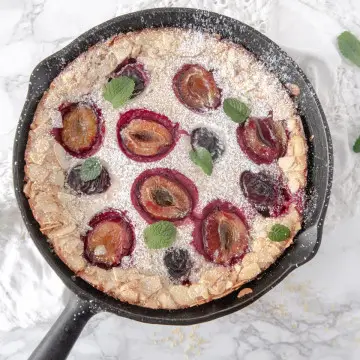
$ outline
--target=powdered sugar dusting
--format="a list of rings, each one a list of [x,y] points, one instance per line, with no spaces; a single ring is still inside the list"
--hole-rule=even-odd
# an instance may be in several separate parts
[[[173,31],[173,39],[168,35],[167,41],[178,41],[178,47],[158,56],[155,62],[150,50],[141,51],[137,60],[143,63],[150,76],[150,83],[141,95],[131,100],[120,110],[114,109],[111,104],[102,97],[102,89],[107,80],[106,76],[92,88],[92,92],[70,100],[93,102],[101,109],[106,126],[106,132],[103,145],[96,154],[107,168],[111,177],[112,184],[106,193],[92,196],[72,197],[72,201],[67,201],[66,206],[84,232],[89,221],[97,212],[109,207],[125,211],[135,229],[136,245],[131,258],[123,259],[122,265],[126,267],[134,266],[144,273],[166,276],[166,270],[162,260],[165,250],[149,250],[143,240],[143,232],[147,224],[131,204],[130,189],[136,177],[147,169],[161,167],[177,170],[192,180],[197,187],[199,194],[199,202],[195,212],[199,214],[206,205],[216,199],[226,200],[238,207],[246,214],[250,227],[254,218],[259,217],[248,204],[240,190],[239,181],[241,172],[245,170],[257,171],[264,170],[274,173],[279,171],[277,164],[259,166],[251,161],[240,149],[236,137],[237,124],[231,121],[220,108],[205,114],[197,114],[184,107],[175,96],[172,89],[172,79],[180,67],[186,63],[196,63],[213,72],[216,82],[222,93],[222,99],[229,97],[239,98],[248,103],[254,116],[266,116],[271,109],[275,120],[288,119],[295,111],[294,105],[278,80],[271,74],[244,49],[197,32],[185,32]],[[189,133],[197,127],[208,127],[218,135],[225,145],[225,152],[215,164],[212,176],[207,176],[192,163],[188,155],[191,148],[189,136],[183,134],[174,149],[163,159],[150,163],[139,163],[128,158],[120,150],[117,142],[116,125],[121,113],[134,108],[144,108],[166,115],[171,121],[179,123],[181,129]],[[191,251],[195,269],[213,265],[207,262],[191,247],[193,224],[187,223],[178,227],[177,238],[174,246],[184,247]],[[146,41],[150,33],[138,35],[140,43]],[[70,167],[80,163],[78,159],[70,158]],[[194,271],[193,275],[195,281],[198,272]]]

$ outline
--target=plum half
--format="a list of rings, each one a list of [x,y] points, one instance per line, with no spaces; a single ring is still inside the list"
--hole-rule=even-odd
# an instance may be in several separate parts
[[[135,237],[132,225],[130,223],[122,212],[113,209],[109,209],[94,216],[88,224],[92,229],[87,232],[83,237],[85,258],[92,264],[103,268],[108,269],[115,266],[119,266],[123,257],[130,255],[134,247]]]
[[[280,215],[287,211],[290,201],[290,194],[284,186],[281,180],[274,177],[264,172],[254,173],[250,171],[244,171],[240,176],[240,186],[244,195],[260,214],[266,217],[275,217]]]
[[[242,123],[237,129],[237,136],[238,142],[241,148],[251,160],[258,164],[269,164],[285,154],[287,143],[287,135],[282,122],[273,120],[272,113],[270,113],[268,117],[262,118],[253,117],[248,119],[244,125]]]
[[[133,98],[141,94],[145,89],[149,82],[149,77],[148,73],[144,70],[144,65],[140,63],[134,58],[126,58],[123,62],[119,64],[110,76],[110,78],[115,78],[120,76],[124,76],[129,77],[133,79],[135,83],[135,87],[133,92],[132,97]]]
[[[191,144],[194,149],[199,148],[197,147],[202,147],[208,150],[214,162],[215,161],[222,156],[225,150],[224,144],[217,134],[213,131],[207,128],[203,127],[199,127],[194,129],[191,133]]]
[[[201,219],[197,224],[194,231],[194,242],[195,248],[209,260],[217,264],[228,266],[232,265],[240,261],[247,251],[249,238],[248,227],[242,212],[236,207],[230,203],[219,200],[215,200],[204,208]]]
[[[191,270],[192,264],[189,252],[187,249],[179,248],[171,248],[166,251],[163,259],[169,275],[172,280],[178,280],[187,276]]]
[[[159,220],[166,220],[176,222],[183,220],[192,214],[193,209],[197,203],[198,197],[198,193],[196,188],[192,181],[177,171],[164,168],[158,168],[145,171],[136,178],[132,187],[131,193],[133,205],[144,219],[150,223]]]
[[[102,120],[101,111],[93,104],[80,102],[80,103],[63,104],[59,108],[62,118],[62,128],[53,128],[52,133],[55,138],[70,155],[79,158],[86,158],[97,152],[101,145],[105,131],[105,126]]]
[[[166,116],[144,109],[134,109],[128,111],[121,115],[117,125],[117,134],[119,146],[125,155],[136,161],[145,162],[156,161],[166,156],[175,146],[179,136],[178,131],[178,124],[173,124]]]
[[[89,181],[83,181],[80,176],[81,168],[81,164],[80,164],[73,167],[68,173],[66,177],[66,182],[70,188],[78,194],[82,194],[89,195],[97,194],[105,192],[111,185],[111,181],[110,176],[106,168],[103,165],[100,174],[97,178]]]
[[[221,91],[217,86],[211,71],[206,70],[203,66],[196,64],[184,64],[179,70],[173,78],[173,91],[180,102],[192,111],[202,113],[215,109],[221,104]]]

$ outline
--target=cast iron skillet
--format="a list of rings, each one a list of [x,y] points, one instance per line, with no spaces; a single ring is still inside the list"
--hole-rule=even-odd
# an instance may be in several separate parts
[[[65,309],[44,339],[29,359],[65,359],[86,323],[95,313],[106,311],[142,322],[175,325],[188,325],[208,321],[236,311],[250,304],[270,290],[296,268],[313,258],[320,246],[323,222],[327,207],[331,188],[333,161],[331,138],[323,110],[311,84],[297,64],[283,51],[269,39],[254,29],[234,19],[202,10],[179,8],[164,8],[147,10],[121,16],[108,21],[94,28],[82,35],[62,50],[42,61],[32,73],[27,97],[18,126],[14,146],[13,164],[14,184],[17,200],[22,216],[34,243],[46,260],[74,295]],[[308,201],[303,229],[297,236],[294,244],[265,273],[245,286],[252,288],[253,293],[237,299],[238,290],[221,299],[199,306],[182,310],[170,311],[149,309],[123,303],[97,290],[79,278],[75,278],[73,273],[51,250],[30,209],[27,200],[22,191],[24,182],[24,153],[30,124],[40,98],[51,82],[69,62],[96,43],[117,33],[143,29],[150,27],[172,27],[191,28],[219,34],[224,38],[243,45],[260,59],[266,60],[270,70],[274,71],[283,83],[289,82],[297,84],[301,91],[299,106],[307,139],[313,138],[308,143],[310,149],[308,163],[309,170],[307,191]]]

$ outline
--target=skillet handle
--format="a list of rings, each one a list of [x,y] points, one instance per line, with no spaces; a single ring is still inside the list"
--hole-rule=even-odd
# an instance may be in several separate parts
[[[295,249],[293,253],[293,260],[296,265],[299,266],[304,264],[313,258],[316,254],[320,245],[320,243],[322,232],[322,224],[315,224],[300,233],[297,237],[294,245]]]
[[[33,352],[28,360],[65,360],[87,322],[96,313],[86,300],[83,300],[74,295],[72,295],[64,310],[38,346]]]

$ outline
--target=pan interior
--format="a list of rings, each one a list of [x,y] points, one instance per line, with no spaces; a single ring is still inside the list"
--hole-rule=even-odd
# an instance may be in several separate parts
[[[317,252],[321,239],[322,226],[330,194],[333,164],[331,138],[324,114],[318,99],[310,83],[300,68],[273,42],[252,28],[236,20],[210,12],[192,9],[173,8],[152,9],[117,17],[94,28],[82,35],[62,50],[41,62],[34,70],[31,76],[27,99],[22,112],[15,139],[13,161],[14,186],[19,207],[28,230],[35,244],[46,260],[67,286],[76,294],[86,300],[92,300],[97,311],[103,310],[143,322],[179,325],[187,325],[210,320],[241,309],[257,299],[277,284],[296,267],[311,259]],[[39,100],[52,81],[66,65],[91,46],[117,33],[145,29],[143,28],[172,27],[189,28],[219,34],[224,38],[244,46],[261,60],[275,73],[283,84],[288,82],[297,84],[301,91],[299,102],[299,109],[307,139],[313,138],[309,143],[307,201],[303,228],[297,236],[293,245],[266,271],[253,281],[245,285],[253,290],[252,294],[237,299],[237,291],[221,299],[196,307],[177,311],[153,310],[123,303],[110,297],[94,288],[79,278],[74,279],[72,271],[52,252],[29,207],[28,202],[22,191],[24,180],[24,155],[28,132]]]

